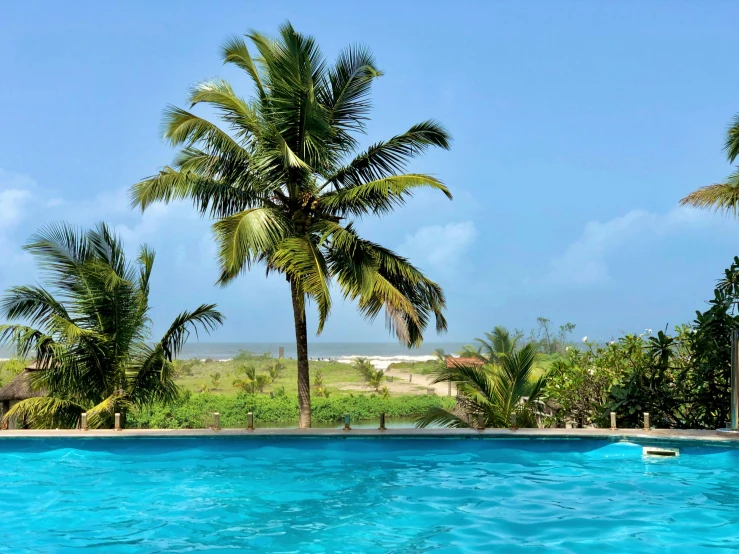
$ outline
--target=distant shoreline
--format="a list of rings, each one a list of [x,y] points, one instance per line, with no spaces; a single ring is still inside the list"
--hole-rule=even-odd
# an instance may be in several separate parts
[[[348,363],[358,357],[371,358],[375,367],[382,369],[391,363],[403,361],[422,361],[434,358],[434,350],[441,348],[448,354],[458,353],[466,343],[460,342],[428,342],[415,349],[409,349],[398,343],[326,342],[309,344],[309,356],[311,360],[337,361]],[[284,347],[285,358],[297,358],[295,343],[285,342],[206,343],[202,342],[194,342],[185,345],[178,359],[188,359],[197,358],[203,360],[229,361],[236,357],[241,349],[260,354],[268,352],[277,358],[280,347]],[[12,350],[0,349],[0,361],[12,358]]]

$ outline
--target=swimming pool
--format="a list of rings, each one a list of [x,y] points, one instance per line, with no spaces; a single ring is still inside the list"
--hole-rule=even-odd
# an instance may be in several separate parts
[[[140,439],[0,439],[0,551],[7,552],[217,552],[475,552],[729,552],[739,547],[739,450],[729,447],[680,444],[680,457],[655,460],[643,458],[641,444],[601,440],[341,438],[200,438]]]

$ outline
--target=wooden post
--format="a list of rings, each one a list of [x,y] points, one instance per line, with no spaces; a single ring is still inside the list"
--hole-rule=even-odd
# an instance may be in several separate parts
[[[650,414],[646,412],[642,415],[644,415],[644,430],[648,432],[651,428],[650,423]]]
[[[384,412],[380,414],[380,425],[379,430],[384,431],[386,430],[386,423],[385,419],[386,417]]]
[[[115,413],[115,430],[117,431],[121,431],[121,414],[119,413]]]
[[[249,431],[253,431],[254,429],[253,414],[252,412],[248,412],[247,416],[248,422],[248,429]]]
[[[216,413],[213,413],[213,430],[220,430],[220,415],[218,412],[214,412]]]
[[[81,429],[84,431],[88,431],[87,414],[86,412],[81,414]]]
[[[735,431],[739,430],[739,331],[733,330],[731,333],[731,349],[730,398],[731,402],[730,406],[731,424],[731,429]]]
[[[610,412],[610,418],[611,430],[615,430],[617,429],[616,420],[616,412]]]
[[[517,417],[515,413],[512,413],[511,416],[511,430],[516,430],[517,428]]]
[[[350,415],[349,413],[345,413],[344,416],[344,430],[347,431],[351,430],[350,423]]]
[[[485,421],[484,414],[480,413],[477,416],[477,431],[481,431],[485,430]]]
[[[412,373],[410,373],[409,376],[409,382],[412,382]]]

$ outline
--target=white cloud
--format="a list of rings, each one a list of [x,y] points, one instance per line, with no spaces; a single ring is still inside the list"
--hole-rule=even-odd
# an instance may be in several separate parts
[[[34,181],[26,175],[10,173],[0,169],[0,229],[8,229],[14,227],[27,216],[28,204],[32,195],[30,190],[35,186]]]
[[[683,232],[700,228],[714,227],[726,222],[709,213],[690,208],[679,207],[663,214],[654,213],[643,210],[634,210],[624,215],[604,222],[594,221],[587,223],[580,237],[566,249],[564,253],[550,261],[550,271],[543,280],[548,283],[562,285],[590,285],[607,283],[611,278],[608,261],[611,255],[635,241],[654,241]]]
[[[405,237],[405,241],[399,248],[399,252],[409,258],[415,265],[426,266],[436,269],[446,269],[454,266],[465,258],[468,251],[477,237],[478,233],[473,220],[459,223],[451,223],[444,225],[425,226],[418,229],[416,233]]]

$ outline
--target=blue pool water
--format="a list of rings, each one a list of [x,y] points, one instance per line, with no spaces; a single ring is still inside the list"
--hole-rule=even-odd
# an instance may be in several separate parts
[[[739,449],[682,445],[679,459],[644,460],[640,444],[587,440],[371,439],[263,439],[257,438],[121,439],[0,439],[0,552],[90,552],[123,553],[178,552],[366,552],[371,553],[546,552],[550,553],[731,552],[739,547]]]

